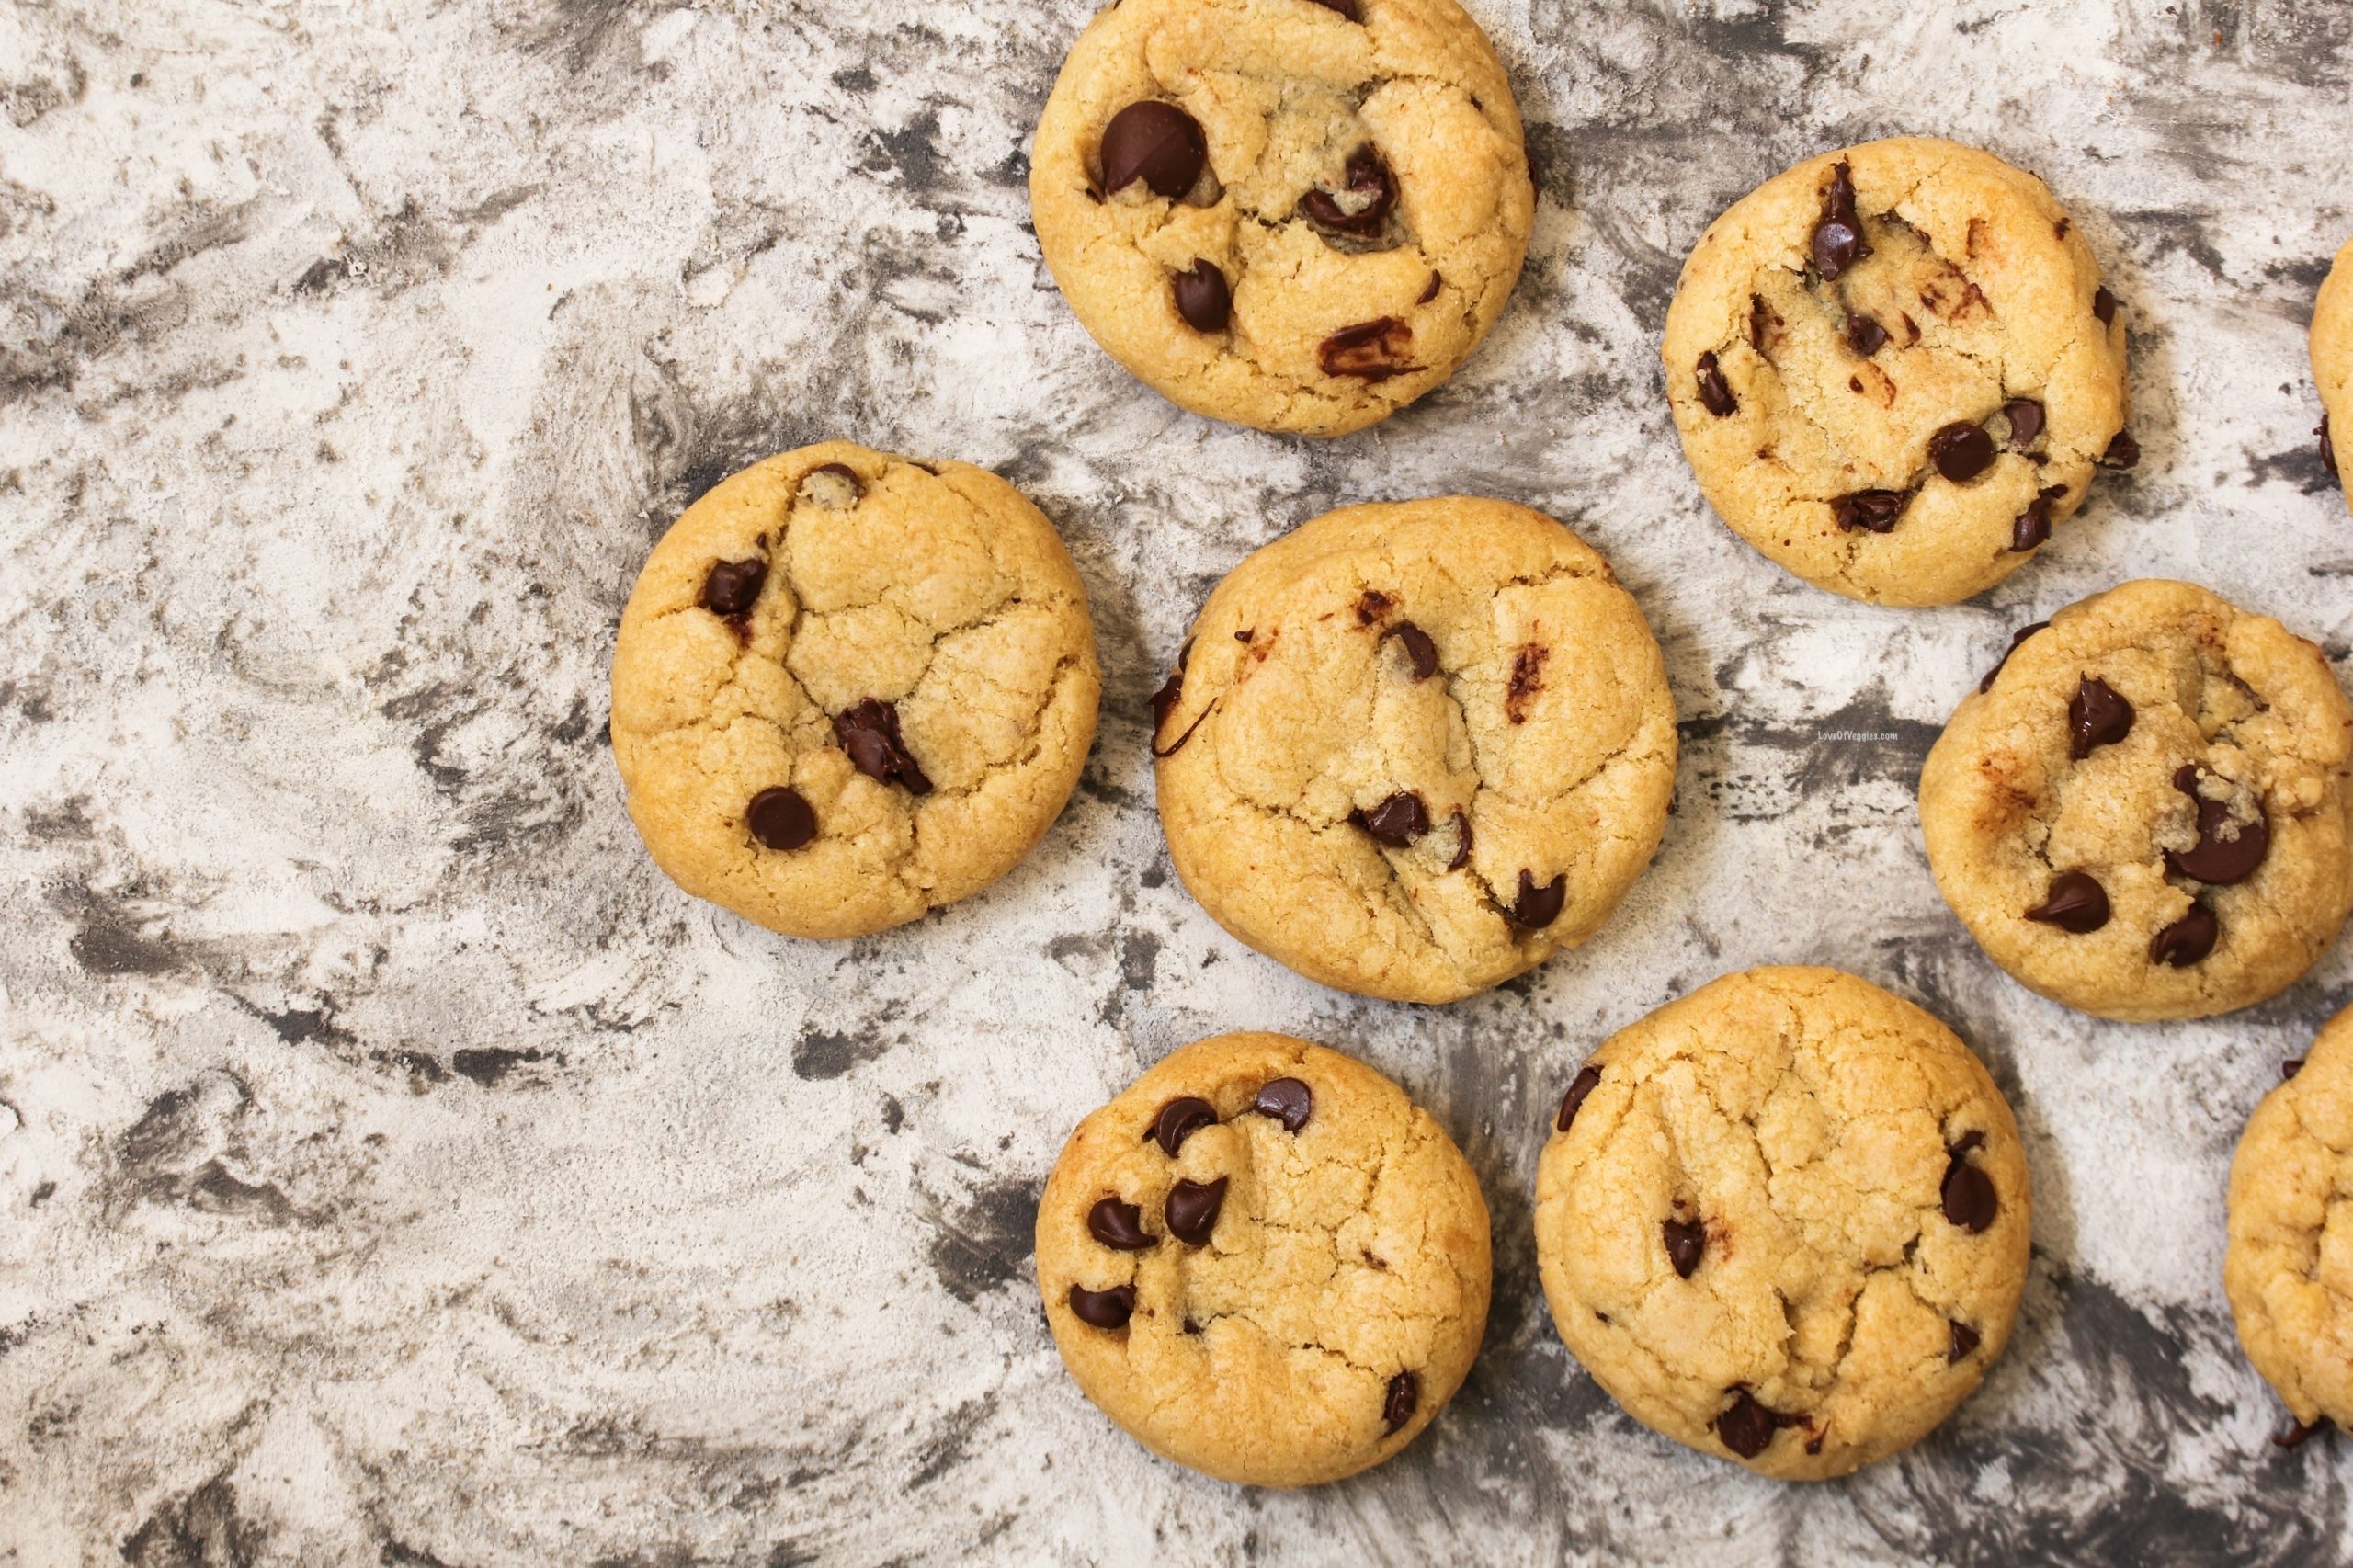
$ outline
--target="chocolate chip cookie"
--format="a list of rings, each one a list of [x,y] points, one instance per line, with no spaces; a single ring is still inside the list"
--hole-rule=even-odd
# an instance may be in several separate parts
[[[1803,579],[1851,597],[1898,606],[1944,605],[1980,593],[2014,571],[2084,502],[2096,467],[2131,468],[2140,454],[2126,426],[2125,326],[2089,246],[2042,183],[1986,153],[1940,141],[1897,137],[1820,155],[1767,182],[1716,220],[1688,259],[1668,315],[1663,350],[1668,395],[1688,458],[1711,505],[1752,546]]]
[[[1163,1457],[1225,1481],[1285,1488],[1336,1480],[1393,1457],[1436,1417],[1467,1375],[1483,1330],[1492,1278],[1488,1215],[1472,1170],[1445,1131],[1386,1077],[1352,1058],[1284,1035],[1236,1032],[1176,1051],[1074,1131],[1043,1191],[1036,1228],[1037,1273],[1053,1337],[1083,1392],[1120,1426]]]
[[[653,551],[627,603],[613,661],[611,736],[631,816],[655,860],[682,888],[787,935],[856,937],[904,923],[985,887],[1020,861],[1060,812],[1081,770],[1095,728],[1100,682],[1084,587],[1051,524],[1005,480],[963,463],[924,464],[835,441],[769,459],[721,483],[686,511]]]
[[[1336,437],[1374,423],[1444,381],[1491,328],[1518,278],[1535,206],[1515,100],[1490,43],[1454,0],[1125,0],[1098,13],[1072,50],[1037,129],[1029,182],[1035,227],[1046,260],[1078,320],[1116,359],[1163,395],[1195,413],[1272,430]]]
[[[2332,941],[2353,905],[2353,711],[2321,651],[2268,618],[2242,612],[2203,587],[2144,579],[2091,597],[2020,634],[1996,672],[1962,701],[1927,759],[1920,783],[1920,812],[1931,869],[1945,898],[1995,963],[2041,995],[2106,1017],[2142,1021],[2212,1015],[2268,998],[2304,974]]]
[[[2317,295],[2311,332],[2310,351],[2315,383],[2324,411],[2316,434],[2322,463],[2341,486],[2345,483],[2331,428],[2340,434],[2353,430],[2353,241],[2340,250]],[[2353,501],[2353,487],[2347,487],[2348,501]]]
[[[1610,1037],[1567,1083],[1539,1169],[1536,1223],[1539,1265],[1555,1324],[1577,1360],[1633,1417],[1679,1442],[1782,1480],[1839,1476],[1915,1444],[1973,1391],[2006,1346],[2027,1272],[2030,1227],[2027,1166],[2009,1107],[1975,1056],[1937,1018],[1856,977],[1827,969],[1765,968],[1722,977]]]
[[[1212,594],[1157,705],[1158,805],[1173,860],[1185,883],[1218,922],[1239,939],[1322,983],[1394,1000],[1444,1003],[1499,983],[1600,928],[1660,843],[1673,784],[1677,734],[1661,655],[1639,608],[1597,553],[1549,517],[1502,501],[1449,497],[1344,508],[1313,520],[1242,561]]]
[[[2240,1141],[2232,1165],[2228,1197],[2229,1239],[2223,1277],[2242,1344],[2249,1358],[2304,1429],[2325,1420],[2353,1430],[2353,1210],[2345,1199],[2353,1190],[2353,1007],[2324,1027],[2309,1052],[2257,1106]]]

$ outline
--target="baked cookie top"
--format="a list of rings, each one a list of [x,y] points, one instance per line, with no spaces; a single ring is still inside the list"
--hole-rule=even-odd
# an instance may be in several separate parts
[[[2023,634],[1982,689],[1963,699],[1927,757],[1920,782],[1920,814],[1931,869],[1942,895],[1995,961],[2032,990],[2081,1010],[2128,1021],[2207,1016],[2261,1001],[2293,983],[2320,957],[2353,903],[2353,710],[2317,647],[2192,584],[2142,579],[2084,600]]]
[[[1649,861],[1661,837],[1673,786],[1677,735],[1661,654],[1638,607],[1597,553],[1552,517],[1503,501],[1450,497],[1341,508],[1246,557],[1216,588],[1196,620],[1180,669],[1157,699],[1158,806],[1175,865],[1193,895],[1233,936],[1315,981],[1367,994],[1421,1003],[1455,1000],[1508,979],[1597,930]]]
[[[925,464],[834,441],[769,459],[723,481],[688,508],[653,551],[625,608],[613,662],[611,736],[631,816],[656,862],[682,887],[772,929],[801,937],[849,937],[899,925],[983,888],[1015,866],[1059,813],[1080,772],[1094,733],[1100,683],[1084,587],[1051,524],[1002,478],[962,463]]]
[[[1467,1375],[1483,1330],[1491,1286],[1489,1218],[1473,1172],[1444,1131],[1386,1077],[1354,1059],[1280,1034],[1236,1032],[1176,1051],[1075,1130],[1044,1188],[1036,1228],[1037,1278],[1061,1355],[1090,1400],[1155,1453],[1222,1480],[1285,1488],[1338,1479],[1394,1456],[1433,1420]]]
[[[1805,161],[1745,197],[1710,226],[1687,261],[1668,314],[1663,347],[1667,392],[1685,450],[1709,503],[1760,552],[1810,583],[1856,598],[1904,607],[1951,603],[1983,591],[2011,573],[2083,502],[2096,465],[2129,468],[2139,459],[2126,425],[2125,330],[2088,244],[2040,181],[1981,151],[1933,139],[1898,138],[1862,144]]]
[[[2353,241],[2340,250],[2317,295],[2311,331],[2310,350],[2315,384],[2325,412],[2317,434],[2323,462],[2347,490],[2348,502],[2353,504],[2353,486],[2344,486],[2343,470],[2336,453],[2336,437],[2353,440]]]
[[[1117,360],[1165,397],[1196,413],[1273,430],[1336,437],[1374,423],[1442,382],[1490,329],[1515,284],[1532,222],[1535,202],[1511,87],[1483,32],[1452,0],[1123,0],[1099,13],[1073,47],[1035,133],[1030,184],[1034,222],[1045,259],[1081,324]]]
[[[2325,1420],[2353,1428],[2353,1007],[2325,1025],[2302,1065],[2257,1105],[2236,1148],[2230,1176],[2225,1286],[2245,1352],[2301,1425]]]
[[[1972,1391],[2005,1347],[2029,1262],[2028,1170],[2009,1108],[1976,1057],[1935,1017],[1861,980],[1826,968],[1765,968],[1722,977],[1610,1037],[1570,1082],[1539,1167],[1536,1221],[1540,1268],[1554,1321],[1575,1358],[1631,1415],[1676,1440],[1782,1480],[1814,1480],[1844,1474],[1916,1442]]]

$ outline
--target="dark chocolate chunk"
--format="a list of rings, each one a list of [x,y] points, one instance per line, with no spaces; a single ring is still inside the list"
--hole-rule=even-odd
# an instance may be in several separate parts
[[[1746,1388],[1740,1388],[1732,1405],[1719,1415],[1714,1424],[1719,1437],[1729,1450],[1743,1459],[1754,1459],[1764,1451],[1779,1427],[1796,1423],[1794,1418],[1775,1412],[1759,1403]]]
[[[899,782],[914,795],[928,794],[933,786],[904,744],[894,703],[867,698],[833,719],[835,734],[855,767],[869,777],[884,783]]]
[[[1410,362],[1412,330],[1409,324],[1395,317],[1383,317],[1338,329],[1326,337],[1319,348],[1319,364],[1326,377],[1354,377],[1370,383],[1423,369]]]
[[[1836,526],[1844,531],[1864,530],[1883,534],[1892,531],[1909,499],[1907,494],[1888,490],[1866,490],[1836,498],[1830,502]]]
[[[1113,117],[1102,135],[1100,153],[1105,192],[1115,193],[1140,177],[1154,194],[1172,199],[1183,197],[1193,187],[1206,162],[1206,142],[1200,125],[1185,110],[1165,101],[1145,100],[1129,105]]]
[[[1389,630],[1383,636],[1398,638],[1409,659],[1415,680],[1427,679],[1437,669],[1438,656],[1434,642],[1427,633],[1410,621],[1404,621]]]
[[[1140,1208],[1107,1195],[1090,1209],[1087,1218],[1087,1227],[1094,1239],[1107,1247],[1128,1251],[1145,1250],[1155,1244],[1155,1239],[1142,1229]]]
[[[2040,437],[2046,424],[2045,406],[2036,399],[2018,398],[2006,403],[2004,411],[2009,425],[2009,443],[2014,449],[2023,451],[2034,446]]]
[[[1196,1131],[1215,1124],[1218,1119],[1214,1108],[1208,1101],[1195,1096],[1180,1096],[1166,1103],[1143,1136],[1157,1142],[1166,1155],[1173,1158],[1177,1154],[1184,1142]]]
[[[1561,914],[1565,903],[1565,873],[1559,874],[1550,882],[1540,886],[1527,869],[1519,873],[1517,898],[1509,913],[1510,921],[1526,929],[1540,929],[1550,925]]]
[[[2303,1059],[2289,1059],[2281,1062],[2281,1077],[2283,1082],[2294,1077],[2304,1064]]]
[[[1133,1286],[1118,1286],[1103,1291],[1092,1291],[1074,1284],[1069,1292],[1068,1302],[1072,1312],[1082,1322],[1095,1327],[1109,1330],[1120,1328],[1128,1323],[1134,1310],[1136,1293]]]
[[[2031,501],[2014,521],[2012,538],[2009,548],[2012,552],[2024,552],[2037,548],[2051,536],[2051,498],[2039,495]]]
[[[1702,1224],[1668,1219],[1662,1225],[1663,1243],[1669,1260],[1678,1277],[1688,1279],[1699,1265],[1704,1246],[1705,1233]]]
[[[2097,319],[2105,326],[2112,324],[2117,311],[2117,301],[2109,290],[2104,285],[2097,289],[2093,301],[2093,312]]]
[[[1453,822],[1458,830],[1458,846],[1446,869],[1449,871],[1461,870],[1471,862],[1472,849],[1472,829],[1466,812],[1458,809],[1453,814]]]
[[[1589,1064],[1579,1071],[1563,1097],[1555,1121],[1555,1131],[1563,1133],[1569,1131],[1583,1103],[1600,1081],[1601,1070]]]
[[[2332,477],[2341,478],[2330,434],[2328,419],[2325,414],[2314,433],[2317,437],[2320,460],[2324,467]]]
[[[1982,680],[1979,688],[1980,693],[1987,692],[2012,653],[2029,638],[2049,625],[2048,620],[2030,624],[2018,631],[1995,665]]]
[[[803,795],[788,787],[772,787],[757,792],[747,805],[745,815],[746,826],[756,842],[772,850],[788,851],[801,847],[815,838],[816,825],[813,809]]]
[[[1978,1347],[1982,1341],[1981,1335],[1975,1328],[1952,1319],[1949,1324],[1949,1363],[1957,1363],[1965,1358]]]
[[[2097,461],[2097,466],[2117,471],[2129,471],[2137,466],[2142,455],[2138,441],[2127,431],[2120,431]]]
[[[1172,292],[1175,305],[1181,317],[1199,332],[1211,333],[1222,330],[1228,324],[1231,312],[1231,293],[1227,279],[1221,269],[1206,259],[1198,259],[1190,269],[1176,273],[1172,279]]]
[[[2078,869],[2061,873],[2052,881],[2044,903],[2025,912],[2025,918],[2055,926],[2075,934],[2088,934],[2104,926],[2110,918],[2110,903],[2101,884],[2088,873]]]
[[[2268,851],[2268,823],[2258,803],[2254,820],[2234,824],[2226,802],[2200,797],[2196,790],[2197,768],[2187,764],[2176,773],[2174,784],[2196,801],[2199,841],[2189,851],[2166,850],[2165,858],[2169,871],[2211,884],[2227,885],[2245,880],[2259,867]]]
[[[1865,358],[1873,357],[1889,340],[1889,334],[1876,320],[1867,314],[1857,312],[1849,316],[1844,340],[1855,353]]]
[[[1352,813],[1350,820],[1381,843],[1394,847],[1406,847],[1429,831],[1430,824],[1425,803],[1416,793],[1399,790],[1384,800],[1369,812],[1359,811]]]
[[[1843,160],[1835,166],[1823,196],[1821,217],[1812,233],[1810,250],[1816,269],[1825,280],[1834,280],[1871,252],[1863,236],[1849,164]]]
[[[1415,1412],[1418,1402],[1418,1382],[1415,1373],[1409,1370],[1398,1372],[1388,1383],[1383,1406],[1384,1435],[1393,1435],[1408,1423]]]
[[[2068,710],[2071,756],[2080,761],[2096,748],[2125,739],[2132,726],[2135,715],[2131,703],[2097,677],[2080,676],[2078,689],[2071,700]]]
[[[1230,1180],[1222,1176],[1205,1184],[1180,1178],[1171,1188],[1164,1207],[1165,1222],[1170,1234],[1189,1245],[1206,1245],[1221,1210]]]
[[[1436,298],[1442,284],[1442,278],[1439,272],[1433,270],[1428,282],[1421,295],[1417,299],[1416,303],[1427,303]]]
[[[1294,1078],[1280,1078],[1264,1085],[1254,1098],[1252,1110],[1280,1121],[1290,1132],[1296,1134],[1309,1122],[1313,1113],[1313,1096],[1308,1084]]]
[[[1972,1233],[1981,1233],[1992,1224],[1998,1210],[1997,1197],[1992,1179],[1966,1157],[1983,1140],[1983,1133],[1972,1133],[1952,1147],[1940,1194],[1941,1210],[1950,1223]]]
[[[716,616],[730,618],[745,615],[756,602],[767,573],[767,562],[756,559],[715,562],[710,569],[699,595],[702,607]]]
[[[1985,472],[1994,462],[1997,452],[1993,439],[1980,425],[1956,421],[1941,427],[1931,436],[1928,444],[1928,455],[1939,473],[1949,482],[1959,483],[1972,481]]]
[[[1342,233],[1360,236],[1378,233],[1396,199],[1395,183],[1387,165],[1376,148],[1368,142],[1356,148],[1346,161],[1339,190],[1311,189],[1301,199],[1301,206],[1316,224]]]
[[[1697,393],[1704,408],[1716,418],[1729,416],[1736,411],[1737,402],[1722,372],[1716,355],[1711,351],[1699,355],[1695,370]]]

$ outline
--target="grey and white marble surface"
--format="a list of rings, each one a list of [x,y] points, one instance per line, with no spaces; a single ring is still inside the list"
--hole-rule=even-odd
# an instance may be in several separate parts
[[[1489,345],[1446,389],[1371,433],[1323,446],[1210,425],[1153,397],[1094,348],[1055,294],[1026,221],[1026,140],[1086,0],[0,0],[0,1562],[517,1563],[2326,1561],[2353,1554],[2347,1445],[2272,1449],[2281,1412],[2237,1352],[2220,1284],[2225,1163],[2249,1107],[2353,990],[2353,941],[2277,1002],[2206,1024],[2110,1026],[2039,1001],[1990,967],[1939,902],[1923,865],[1912,784],[1941,720],[2019,624],[2130,575],[2193,577],[2349,657],[2353,523],[2316,459],[2304,329],[2315,284],[2353,224],[2353,7],[2337,1],[1474,0],[1520,91],[1542,197],[1526,277]],[[1206,588],[1242,554],[1336,503],[1454,490],[1514,497],[1570,520],[1641,596],[1665,645],[1686,736],[1677,812],[1654,867],[1598,939],[1496,994],[1438,1011],[1364,1003],[1314,987],[1225,938],[1171,877],[1151,802],[1146,705]],[[1985,1389],[1917,1450],[1839,1484],[1777,1487],[1640,1430],[1564,1355],[1537,1291],[1529,1196],[1545,1116],[1593,1042],[1719,971],[1768,960],[1836,962],[1928,1005],[1983,1052],[2018,1109],[2036,1180],[2036,1259],[2019,1335]],[[996,889],[902,932],[839,947],[784,940],[677,893],[646,860],[625,817],[604,731],[614,624],[647,547],[689,498],[747,460],[829,435],[995,466],[1064,529],[1092,593],[1108,683],[1102,733],[1079,793],[1039,852]],[[1879,611],[1802,586],[1741,547],[1700,504],[1665,413],[1654,342],[1682,254],[1723,204],[1801,155],[1897,130],[1976,141],[2043,175],[2092,242],[2128,314],[2142,464],[1986,599],[1942,611]],[[1074,1120],[1176,1044],[1245,1025],[1289,1029],[1362,1053],[1428,1103],[1477,1165],[1495,1213],[1498,1284],[1483,1360],[1435,1430],[1385,1469],[1305,1494],[1247,1494],[1153,1460],[1077,1395],[1044,1331],[1028,1262],[1034,1195]]]

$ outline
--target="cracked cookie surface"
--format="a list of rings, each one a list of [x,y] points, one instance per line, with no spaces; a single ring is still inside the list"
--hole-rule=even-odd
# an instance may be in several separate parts
[[[1022,859],[1063,807],[1094,735],[1100,681],[1083,584],[1050,521],[1002,478],[962,463],[922,464],[837,441],[775,457],[726,479],[688,507],[652,552],[625,608],[613,662],[611,736],[631,816],[654,859],[681,887],[772,929],[801,937],[851,937],[904,923],[987,886]]]
[[[2299,1068],[2264,1097],[2250,1119],[2233,1159],[2228,1199],[2229,1239],[2223,1278],[2242,1345],[2253,1365],[2305,1427],[2323,1420],[2353,1429],[2353,1007],[2325,1024]]]
[[[2318,437],[2323,460],[2353,505],[2353,486],[2344,485],[2344,460],[2339,454],[2340,443],[2353,443],[2353,242],[2348,242],[2337,254],[2316,298],[2310,339],[2310,352],[2315,384],[2324,412]]]
[[[1660,653],[1638,606],[1599,555],[1555,519],[1507,502],[1446,497],[1347,507],[1314,519],[1244,560],[1215,589],[1195,622],[1181,671],[1162,694],[1155,742],[1158,807],[1176,869],[1201,904],[1237,938],[1319,983],[1390,1000],[1458,1000],[1522,972],[1599,929],[1652,858],[1662,835],[1675,777],[1677,723]]]
[[[1452,0],[1124,0],[1097,15],[1071,50],[1034,137],[1030,188],[1034,224],[1045,259],[1078,320],[1110,355],[1161,394],[1195,413],[1272,430],[1336,437],[1374,423],[1444,381],[1492,327],[1518,278],[1533,219],[1534,197],[1511,86],[1483,31]]]
[[[1856,977],[1827,969],[1767,968],[1724,976],[1610,1037],[1571,1082],[1540,1163],[1535,1224],[1540,1273],[1556,1325],[1576,1358],[1632,1416],[1677,1441],[1783,1480],[1828,1479],[1917,1442],[1976,1387],[2006,1345],[2028,1270],[2030,1225],[2027,1167],[2009,1107],[1970,1049],[1929,1014]]]
[[[1995,963],[2041,995],[2102,1017],[2141,1021],[2211,1015],[2268,998],[2301,977],[2329,946],[2353,906],[2353,711],[2321,651],[2268,618],[2245,613],[2194,584],[2142,579],[2083,600],[2018,641],[1984,690],[1965,697],[1925,761],[1919,812],[1931,869],[1945,899]]]
[[[1077,1127],[1056,1165],[1041,1197],[1036,1230],[1036,1269],[1048,1319],[1062,1356],[1087,1398],[1155,1453],[1222,1480],[1285,1488],[1336,1480],[1393,1457],[1436,1417],[1469,1371],[1483,1330],[1491,1287],[1490,1221],[1472,1170],[1445,1131],[1391,1080],[1351,1057],[1280,1034],[1236,1032],[1178,1049]]]
[[[1751,546],[1807,582],[1856,598],[1898,606],[1940,605],[1969,597],[2007,576],[2084,502],[2097,465],[2130,467],[2139,454],[2126,435],[2125,327],[2087,243],[2040,181],[1979,150],[1932,139],[1895,138],[1826,153],[1793,167],[1742,199],[1709,227],[1687,261],[1668,316],[1662,350],[1669,399],[1688,459],[1710,504]]]

